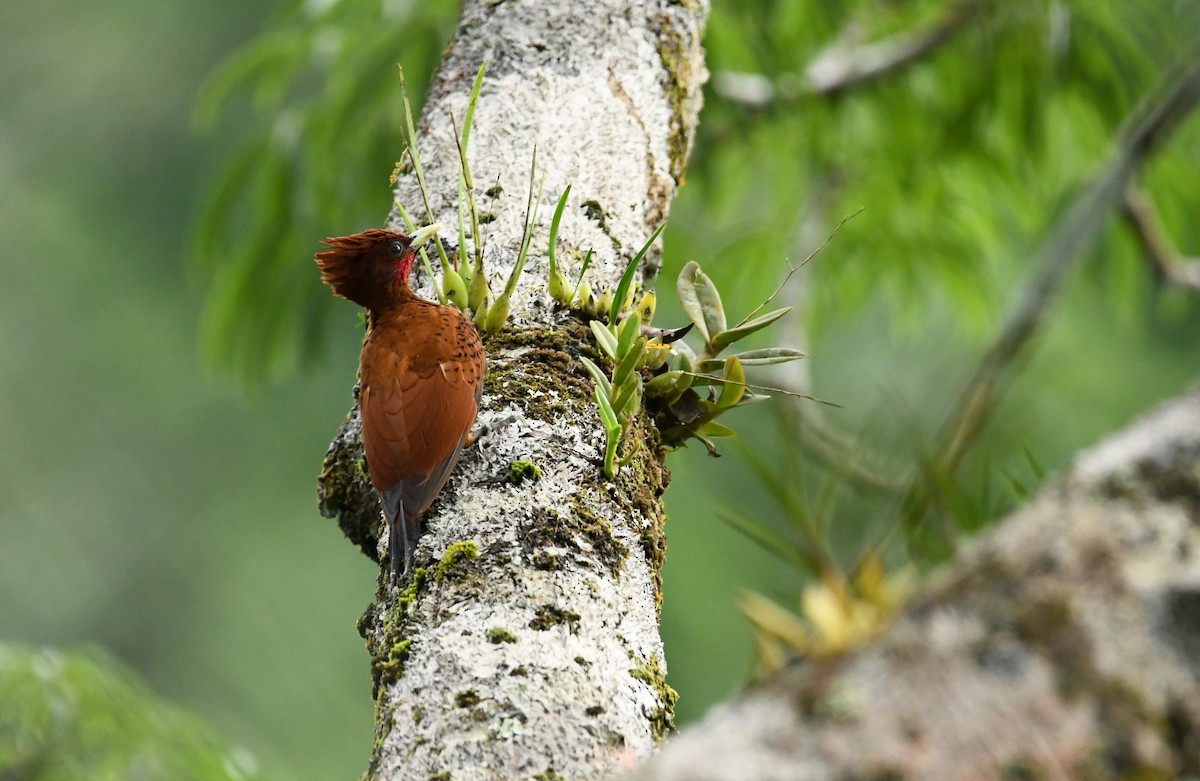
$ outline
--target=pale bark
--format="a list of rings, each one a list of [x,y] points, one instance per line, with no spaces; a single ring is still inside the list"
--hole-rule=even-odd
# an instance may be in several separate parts
[[[588,276],[593,290],[608,288],[667,213],[691,145],[705,72],[699,40],[707,2],[465,2],[459,28],[435,78],[420,121],[418,143],[434,209],[427,215],[411,171],[398,181],[397,198],[416,219],[457,226],[458,158],[452,122],[461,128],[472,81],[482,61],[489,64],[468,147],[479,210],[485,214],[485,262],[493,295],[500,291],[517,256],[535,145],[545,189],[529,259],[512,304],[513,328],[485,341],[490,364],[479,420],[489,430],[468,450],[426,521],[415,563],[426,571],[402,592],[383,585],[361,624],[377,678],[376,739],[368,779],[596,779],[650,754],[672,724],[674,693],[667,687],[658,620],[663,514],[659,498],[668,478],[651,429],[643,418],[633,433],[645,446],[613,482],[602,478],[604,435],[579,354],[595,356],[580,320],[552,309],[546,290],[548,228],[554,204],[567,184],[574,186],[559,233],[558,256],[573,282],[586,249],[596,252]],[[321,505],[369,553],[377,546],[378,507],[362,472],[357,415],[353,412],[331,447],[321,482]],[[531,461],[541,477],[512,482],[509,474],[517,461]],[[655,248],[642,272],[655,271],[661,253]],[[427,279],[417,287],[431,295]]]
[[[966,549],[874,644],[839,660],[798,666],[715,711],[675,740],[633,778],[661,781],[751,781],[847,778],[962,779],[1184,778],[1200,776],[1200,390],[1171,402],[1077,458],[1073,466],[1030,503]]]

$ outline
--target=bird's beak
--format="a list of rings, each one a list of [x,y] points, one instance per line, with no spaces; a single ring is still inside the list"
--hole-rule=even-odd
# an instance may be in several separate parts
[[[442,226],[438,223],[434,223],[427,226],[420,228],[413,232],[410,239],[410,247],[417,248],[423,245],[441,230]]]

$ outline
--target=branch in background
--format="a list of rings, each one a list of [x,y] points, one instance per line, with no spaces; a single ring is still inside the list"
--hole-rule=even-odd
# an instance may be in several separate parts
[[[791,101],[807,95],[832,95],[901,70],[947,42],[964,27],[980,3],[969,1],[950,5],[944,16],[927,27],[905,31],[872,43],[863,43],[861,25],[855,21],[849,24],[834,42],[819,52],[804,70],[803,75],[782,74],[774,82],[766,75],[732,71],[717,72],[714,76],[714,90],[729,101],[753,107],[764,107],[776,101]]]
[[[842,778],[1194,778],[1200,766],[1200,641],[1195,615],[1200,589],[1200,391],[1171,402],[1077,458],[1071,471],[982,538],[941,573],[877,641],[831,660],[814,659],[793,666],[687,728],[628,781]]]
[[[1124,192],[1122,206],[1124,215],[1133,228],[1136,236],[1159,278],[1168,283],[1200,291],[1200,260],[1183,256],[1173,245],[1152,201],[1146,193],[1133,185],[1129,185]]]
[[[1035,254],[1035,269],[1001,331],[958,398],[935,447],[932,466],[941,476],[951,476],[989,421],[1004,380],[1013,363],[1043,325],[1071,269],[1090,250],[1106,227],[1110,213],[1120,202],[1131,178],[1150,154],[1168,138],[1170,134],[1200,103],[1200,48],[1192,46],[1192,58],[1165,80],[1166,86],[1156,91],[1160,97],[1145,110],[1138,109],[1127,121],[1115,157],[1062,214]],[[933,498],[924,474],[916,477],[905,502],[903,518],[914,525],[923,519]]]
[[[853,32],[839,36],[839,40],[821,51],[804,70],[804,79],[809,92],[821,95],[830,95],[899,70],[916,61],[953,37],[971,17],[977,2],[965,2],[949,5],[945,16],[925,29],[908,30],[873,43],[857,44],[853,40],[856,36]]]
[[[859,438],[831,423],[821,411],[797,398],[792,407],[798,417],[795,427],[800,433],[800,445],[834,475],[841,477],[848,483],[872,494],[894,495],[906,488],[901,479],[891,476],[904,474],[904,466],[870,447]]]

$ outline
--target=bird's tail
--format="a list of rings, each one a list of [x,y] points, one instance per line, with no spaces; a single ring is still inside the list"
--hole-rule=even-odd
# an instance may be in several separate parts
[[[413,559],[416,545],[421,532],[419,514],[406,512],[402,502],[391,520],[389,548],[391,567],[393,579],[398,581],[400,577],[409,575],[412,570]]]

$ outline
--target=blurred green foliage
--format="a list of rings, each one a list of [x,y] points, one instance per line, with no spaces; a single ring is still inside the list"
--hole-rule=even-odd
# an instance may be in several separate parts
[[[982,437],[955,475],[928,461],[936,432],[1032,269],[1033,253],[1068,202],[1107,161],[1125,117],[1150,95],[1181,58],[1195,53],[1200,9],[1168,2],[864,3],[715,3],[706,41],[713,78],[686,186],[676,201],[666,236],[668,279],[689,257],[701,258],[719,286],[755,302],[770,294],[787,267],[807,255],[845,215],[866,207],[808,267],[791,303],[802,309],[794,338],[808,354],[812,392],[844,405],[844,410],[775,409],[774,427],[754,420],[743,433],[748,466],[675,459],[673,465],[731,486],[723,515],[767,548],[822,549],[847,570],[873,545],[888,545],[893,566],[911,555],[896,532],[905,484],[915,476],[937,484],[932,517],[922,531],[940,543],[921,550],[945,555],[954,540],[1002,515],[1076,450],[1194,378],[1200,309],[1193,293],[1161,288],[1118,213],[1082,273],[1073,277],[1038,340],[1014,366],[1015,379]],[[902,32],[928,30],[961,12],[966,22],[914,62],[831,95],[814,92],[809,70],[824,52],[894,43]],[[1200,196],[1197,121],[1191,121],[1151,161],[1141,180],[1158,202],[1177,246],[1196,248],[1200,227],[1184,213]],[[676,565],[682,534],[672,527],[666,589],[699,601],[723,599],[707,572]],[[784,553],[768,594],[793,606],[808,573]],[[685,694],[716,688],[687,654],[671,657],[674,683]],[[817,424],[831,427],[838,451],[865,464],[871,482],[849,479],[847,464],[819,457],[830,438]],[[690,522],[702,506],[674,492],[667,505]],[[703,637],[729,650],[720,631],[726,620],[724,604]],[[664,613],[669,638],[674,618]]]
[[[360,773],[371,739],[368,662],[353,624],[373,592],[374,568],[316,513],[312,488],[322,452],[349,405],[361,330],[355,313],[322,290],[311,257],[319,239],[380,224],[392,202],[386,179],[401,152],[396,59],[419,91],[453,29],[456,4],[390,0],[280,0],[271,19],[255,5],[131,2],[92,8],[53,0],[0,6],[0,100],[6,108],[0,138],[5,282],[0,285],[0,527],[0,638],[39,645],[99,644],[134,669],[154,690],[206,718],[229,743],[248,747],[269,777],[323,779]],[[866,207],[776,300],[798,311],[779,325],[808,356],[812,393],[844,405],[821,415],[887,481],[918,460],[1030,269],[1030,254],[1062,208],[1106,159],[1122,119],[1188,47],[1199,26],[1197,5],[1170,0],[973,3],[966,25],[909,66],[831,96],[805,92],[804,71],[822,50],[851,33],[866,43],[939,23],[950,5],[930,0],[716,2],[707,32],[711,84],[695,152],[665,235],[667,282],[692,258],[713,277],[730,309],[749,311],[850,212]],[[724,523],[713,507],[722,503],[786,536],[810,522],[846,560],[887,527],[895,494],[861,489],[812,454],[810,409],[776,401],[729,416],[747,452],[710,460],[698,447],[672,455],[663,630],[681,724],[742,686],[752,665],[749,629],[737,611],[736,590],[750,587],[786,604],[805,579]],[[971,530],[997,517],[1084,446],[1196,379],[1200,310],[1192,293],[1158,286],[1127,225],[1115,216],[1101,246],[1073,279],[982,438],[947,489],[945,518]],[[1200,244],[1200,127],[1192,120],[1153,158],[1142,178],[1177,246],[1195,255]],[[722,74],[734,71],[762,76],[778,98],[754,107],[730,99]],[[257,376],[251,401],[202,373],[194,351],[198,342],[236,377]],[[667,289],[659,294],[656,324],[686,323]],[[210,129],[203,143],[190,133],[194,119]],[[301,378],[293,370],[320,355]],[[768,367],[756,379],[780,382]]]
[[[207,359],[253,381],[292,375],[326,328],[329,298],[314,286],[311,270],[293,261],[310,253],[314,237],[351,234],[380,223],[390,201],[388,176],[404,151],[399,141],[405,122],[395,64],[402,63],[412,84],[427,85],[457,18],[453,3],[385,2],[378,0],[334,0],[319,2],[288,1],[269,30],[239,49],[209,75],[199,96],[194,117],[202,128],[212,128],[222,116],[249,107],[256,125],[231,151],[193,231],[192,252],[211,280],[201,335]]]
[[[91,781],[129,781],[133,779],[175,779],[179,781],[240,781],[257,777],[254,759],[247,751],[226,748],[200,720],[156,699],[126,671],[100,651],[63,653],[52,649],[30,649],[0,644],[0,702],[7,706],[0,710],[0,778],[29,781],[84,779]]]

